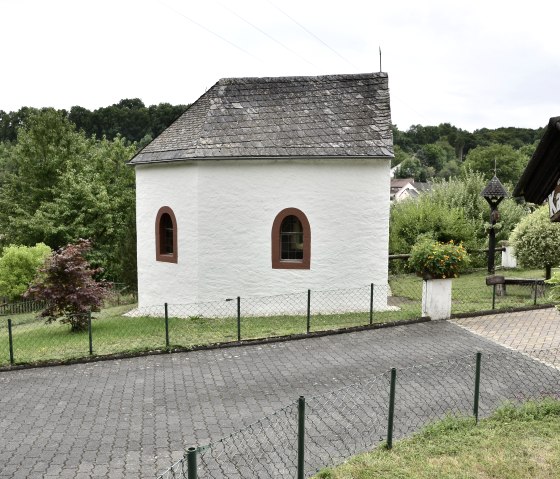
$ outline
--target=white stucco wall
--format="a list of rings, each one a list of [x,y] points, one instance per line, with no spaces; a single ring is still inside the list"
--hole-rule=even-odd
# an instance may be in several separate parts
[[[172,164],[136,166],[139,294],[139,307],[154,305],[220,300],[233,297],[264,296],[311,290],[354,288],[387,283],[389,200],[390,169],[388,160],[347,160],[326,159],[320,160],[243,160],[184,162]],[[273,220],[280,211],[289,207],[298,208],[306,214],[311,226],[311,270],[271,269],[271,231]],[[178,264],[155,261],[155,220],[157,212],[162,205],[173,208],[178,224]]]

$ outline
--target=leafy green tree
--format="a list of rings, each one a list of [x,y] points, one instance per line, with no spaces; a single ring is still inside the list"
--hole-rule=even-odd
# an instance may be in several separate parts
[[[431,191],[422,193],[418,198],[396,203],[391,206],[390,219],[389,249],[392,254],[408,253],[418,239],[425,236],[443,242],[453,240],[457,243],[462,241],[468,251],[484,248],[487,244],[487,225],[489,221],[489,206],[480,194],[487,182],[481,173],[464,170],[460,176],[446,180],[440,179],[433,180]],[[501,216],[497,233],[497,239],[508,239],[512,230],[519,221],[528,214],[528,206],[519,204],[513,198],[506,198],[500,205],[499,209]],[[484,260],[483,256],[472,254],[473,266],[482,265]]]
[[[411,155],[404,150],[399,146],[395,144],[394,149],[394,157],[391,162],[391,166],[393,167],[401,163],[405,160],[411,158]]]
[[[394,203],[391,207],[390,222],[389,250],[391,254],[398,254],[409,253],[413,245],[422,237],[428,237],[434,240],[446,243],[452,240],[456,242],[463,242],[467,248],[477,246],[477,233],[473,223],[466,218],[462,209],[439,204],[431,200],[428,194],[423,194],[416,199]]]
[[[6,297],[12,300],[16,300],[25,292],[36,275],[38,269],[44,262],[47,256],[51,253],[51,249],[43,243],[39,243],[32,247],[13,245],[8,246],[4,249],[0,258],[0,296]]]
[[[533,129],[510,127],[504,127],[495,129],[482,128],[474,131],[473,136],[477,146],[490,146],[494,144],[508,145],[515,149],[518,149],[527,144],[531,144],[539,140],[544,132],[544,128]]]
[[[95,249],[89,254],[96,265],[104,267],[106,275],[112,280],[134,284],[136,259],[134,214],[135,208],[134,171],[125,164],[135,151],[134,146],[127,145],[125,140],[119,137],[112,141],[87,138],[84,132],[77,132],[73,124],[61,113],[54,110],[47,110],[30,116],[27,124],[19,133],[0,192],[0,207],[4,213],[0,218],[0,229],[4,234],[2,241],[6,244],[14,243],[27,245],[43,242],[55,250],[84,236],[94,241]]]
[[[535,211],[521,220],[514,230],[510,238],[510,241],[515,250],[515,256],[521,265],[528,268],[544,268],[549,269],[560,264],[560,253],[558,249],[560,242],[560,223],[555,222],[551,222],[549,217],[548,204],[540,207]]]
[[[47,302],[47,306],[40,314],[49,323],[59,319],[64,323],[70,323],[72,332],[77,332],[85,330],[88,324],[87,313],[91,311],[97,311],[101,308],[103,300],[108,293],[109,283],[95,280],[94,276],[101,271],[91,268],[84,255],[91,249],[91,241],[80,239],[74,244],[70,244],[52,253],[24,295],[37,300],[43,300]]]
[[[441,145],[433,143],[434,144],[429,144],[422,147],[418,150],[417,155],[422,165],[426,167],[432,167],[435,171],[439,171],[448,160],[447,154],[445,150]]]
[[[450,160],[437,172],[437,176],[440,178],[448,179],[452,177],[456,177],[460,175],[461,171],[461,167],[457,160]]]
[[[489,146],[479,146],[475,148],[468,153],[464,162],[465,167],[472,169],[470,170],[481,172],[487,180],[491,179],[494,174],[494,165],[496,164],[497,175],[502,183],[506,182],[516,184],[529,160],[527,156],[508,145],[493,144]]]
[[[463,169],[460,175],[447,180],[435,179],[431,191],[427,194],[434,203],[461,209],[464,213],[466,218],[472,223],[477,233],[479,247],[483,247],[487,240],[487,230],[486,226],[489,222],[489,206],[480,194],[488,182],[481,173]],[[495,236],[497,240],[507,240],[516,224],[529,213],[528,205],[518,203],[512,198],[506,198],[499,205],[500,219],[499,226]],[[506,184],[505,187],[511,191],[511,185]]]
[[[22,107],[17,111],[11,112],[7,112],[0,110],[0,142],[12,142],[16,140],[17,136],[17,131],[25,122],[29,115],[38,111],[37,109],[26,107]]]
[[[409,156],[400,163],[400,166],[395,175],[398,178],[413,178],[417,181],[424,182],[430,177],[433,176],[435,170],[431,167],[427,167],[423,166],[418,158],[414,156]]]

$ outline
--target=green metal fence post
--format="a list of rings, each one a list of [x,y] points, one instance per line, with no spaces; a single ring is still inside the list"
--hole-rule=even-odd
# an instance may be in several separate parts
[[[492,310],[496,309],[495,308],[496,290],[496,284],[493,284],[492,304]]]
[[[12,328],[12,320],[8,318],[8,328],[9,348],[10,364],[13,365],[14,363],[13,339]]]
[[[475,383],[474,398],[473,413],[475,417],[476,424],[478,424],[479,408],[479,401],[480,383],[481,361],[481,352],[477,352],[476,359]]]
[[[241,342],[241,299],[239,295],[237,298],[237,330],[238,342]]]
[[[311,291],[312,290],[308,289],[307,300],[307,311],[306,328],[306,332],[308,333],[310,332],[310,328],[311,308]]]
[[[93,355],[93,348],[92,329],[92,322],[91,311],[92,310],[88,311],[88,332],[89,348],[89,352],[90,356]]]
[[[305,400],[304,396],[300,396],[298,402],[298,451],[297,474],[297,479],[304,479],[305,475],[304,468],[305,470]]]
[[[374,289],[374,285],[375,284],[371,283],[370,288],[370,307],[369,324],[372,325],[373,321],[373,299]]]
[[[197,479],[197,448],[193,447],[189,447],[187,451],[187,479]]]
[[[391,372],[390,394],[389,403],[388,422],[387,439],[387,449],[392,449],[393,429],[394,411],[395,399],[396,377],[396,369],[392,367]]]
[[[535,282],[533,287],[534,289],[534,305],[538,304],[537,303],[537,294],[538,286],[536,282]]]
[[[164,303],[164,307],[165,327],[165,340],[166,350],[170,350],[169,330],[169,323],[168,306],[168,302]]]

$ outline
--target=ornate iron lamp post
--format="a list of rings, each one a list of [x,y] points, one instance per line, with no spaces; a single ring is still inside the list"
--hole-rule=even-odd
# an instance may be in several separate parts
[[[495,175],[489,182],[483,190],[481,194],[486,200],[490,206],[490,221],[488,253],[488,274],[494,274],[495,270],[495,230],[494,226],[499,220],[498,204],[509,195],[497,177]]]

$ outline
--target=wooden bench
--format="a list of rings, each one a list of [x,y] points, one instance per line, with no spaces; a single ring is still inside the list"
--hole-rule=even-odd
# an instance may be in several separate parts
[[[495,275],[486,277],[486,285],[493,285],[498,296],[506,296],[506,285],[510,285],[531,286],[532,295],[536,296],[544,296],[545,292],[545,279],[517,278],[508,278],[498,275]]]

